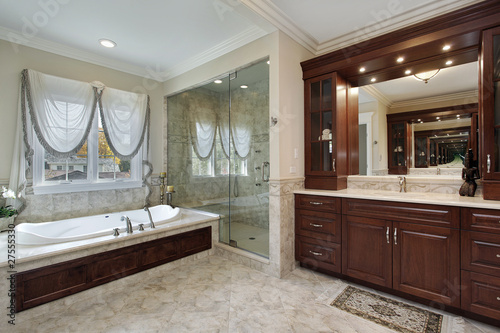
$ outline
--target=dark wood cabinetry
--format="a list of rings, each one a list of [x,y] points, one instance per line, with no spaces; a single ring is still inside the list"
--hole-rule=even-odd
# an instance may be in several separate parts
[[[305,267],[319,270],[359,282],[365,282],[372,286],[380,286],[382,290],[391,291],[398,295],[416,300],[427,300],[433,304],[442,304],[457,312],[496,325],[500,324],[500,210],[472,208],[462,208],[450,206],[361,199],[331,197],[327,196],[295,194],[296,234],[296,259]]]
[[[348,116],[349,110],[356,113],[355,121],[357,125],[357,108],[347,108],[350,101],[357,103],[357,95],[349,94],[350,85],[336,73],[331,73],[322,76],[306,80],[305,85],[305,174],[305,187],[308,188],[337,190],[346,188],[349,169],[348,148]],[[351,147],[352,151],[358,147]]]
[[[500,26],[483,32],[481,52],[480,89],[480,111],[479,115],[480,119],[481,151],[482,152],[481,163],[482,175],[484,179],[484,199],[500,200],[500,152],[499,148],[500,140]]]
[[[462,211],[462,233],[461,237],[462,249],[462,260],[461,264],[462,284],[462,288],[461,292],[462,300],[461,304],[463,309],[478,314],[500,319],[500,211],[495,210],[464,208]]]
[[[459,209],[453,207],[409,204],[353,199],[343,199],[343,231],[342,248],[343,260],[342,273],[349,276],[447,305],[460,306],[460,296],[455,293],[460,287],[460,261],[459,257],[460,231],[451,227],[459,228],[458,220],[454,220],[459,215]]]
[[[315,269],[319,268],[333,272],[340,273],[341,269],[341,217],[340,213],[341,205],[341,199],[335,198],[301,195],[295,195],[295,231],[296,235],[295,250],[295,255],[296,259],[311,269]]]

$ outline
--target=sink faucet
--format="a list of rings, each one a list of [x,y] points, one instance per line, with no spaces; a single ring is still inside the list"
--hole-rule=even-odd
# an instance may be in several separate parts
[[[399,192],[407,192],[406,189],[406,177],[402,176],[397,177],[399,178],[399,184],[400,188]]]
[[[129,234],[133,233],[132,226],[130,219],[125,215],[124,214],[121,218],[121,221],[126,221],[126,230],[128,234]]]
[[[144,205],[144,210],[147,211],[150,222],[150,228],[155,228],[155,225],[153,221],[152,216],[150,212],[149,207],[145,206]]]

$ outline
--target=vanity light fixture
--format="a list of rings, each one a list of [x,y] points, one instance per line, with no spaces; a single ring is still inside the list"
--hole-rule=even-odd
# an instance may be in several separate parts
[[[249,88],[248,87],[247,85],[241,85],[240,88],[245,89]]]
[[[117,44],[113,41],[108,39],[99,39],[99,43],[103,46],[108,48],[112,48],[116,47]]]
[[[443,51],[447,51],[451,49],[451,46],[449,45],[444,45],[442,49]]]
[[[218,79],[213,82],[216,84],[221,84],[222,82],[222,80]]]
[[[361,67],[360,69],[359,67],[359,72],[361,72],[361,73],[365,72],[366,68],[365,67]]]
[[[448,62],[447,60],[445,64],[449,66],[450,65],[454,62],[452,60],[448,60]]]
[[[438,69],[436,70],[434,70],[420,73],[414,74],[414,77],[418,80],[422,81],[427,84],[430,79],[434,77],[438,74],[440,70]]]
[[[402,57],[398,57],[396,61],[399,63],[402,63],[404,60],[404,58]]]

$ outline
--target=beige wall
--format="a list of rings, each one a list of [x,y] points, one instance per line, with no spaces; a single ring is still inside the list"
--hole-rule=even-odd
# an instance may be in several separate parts
[[[161,169],[162,157],[162,88],[161,84],[133,75],[96,65],[54,54],[36,49],[18,45],[14,48],[9,42],[0,39],[0,116],[2,121],[1,125],[0,164],[0,184],[8,184],[10,172],[16,126],[16,122],[19,91],[20,74],[23,69],[28,68],[48,74],[81,81],[101,81],[107,86],[128,91],[145,92],[150,95],[151,117],[151,147],[150,154],[156,174]]]

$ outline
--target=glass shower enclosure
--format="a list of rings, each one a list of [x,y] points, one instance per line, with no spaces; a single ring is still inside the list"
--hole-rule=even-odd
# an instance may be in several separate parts
[[[216,213],[221,216],[219,228],[221,242],[269,258],[269,68],[268,59],[263,60],[214,79],[194,88],[167,97],[167,183],[176,187],[173,201],[173,205]]]

